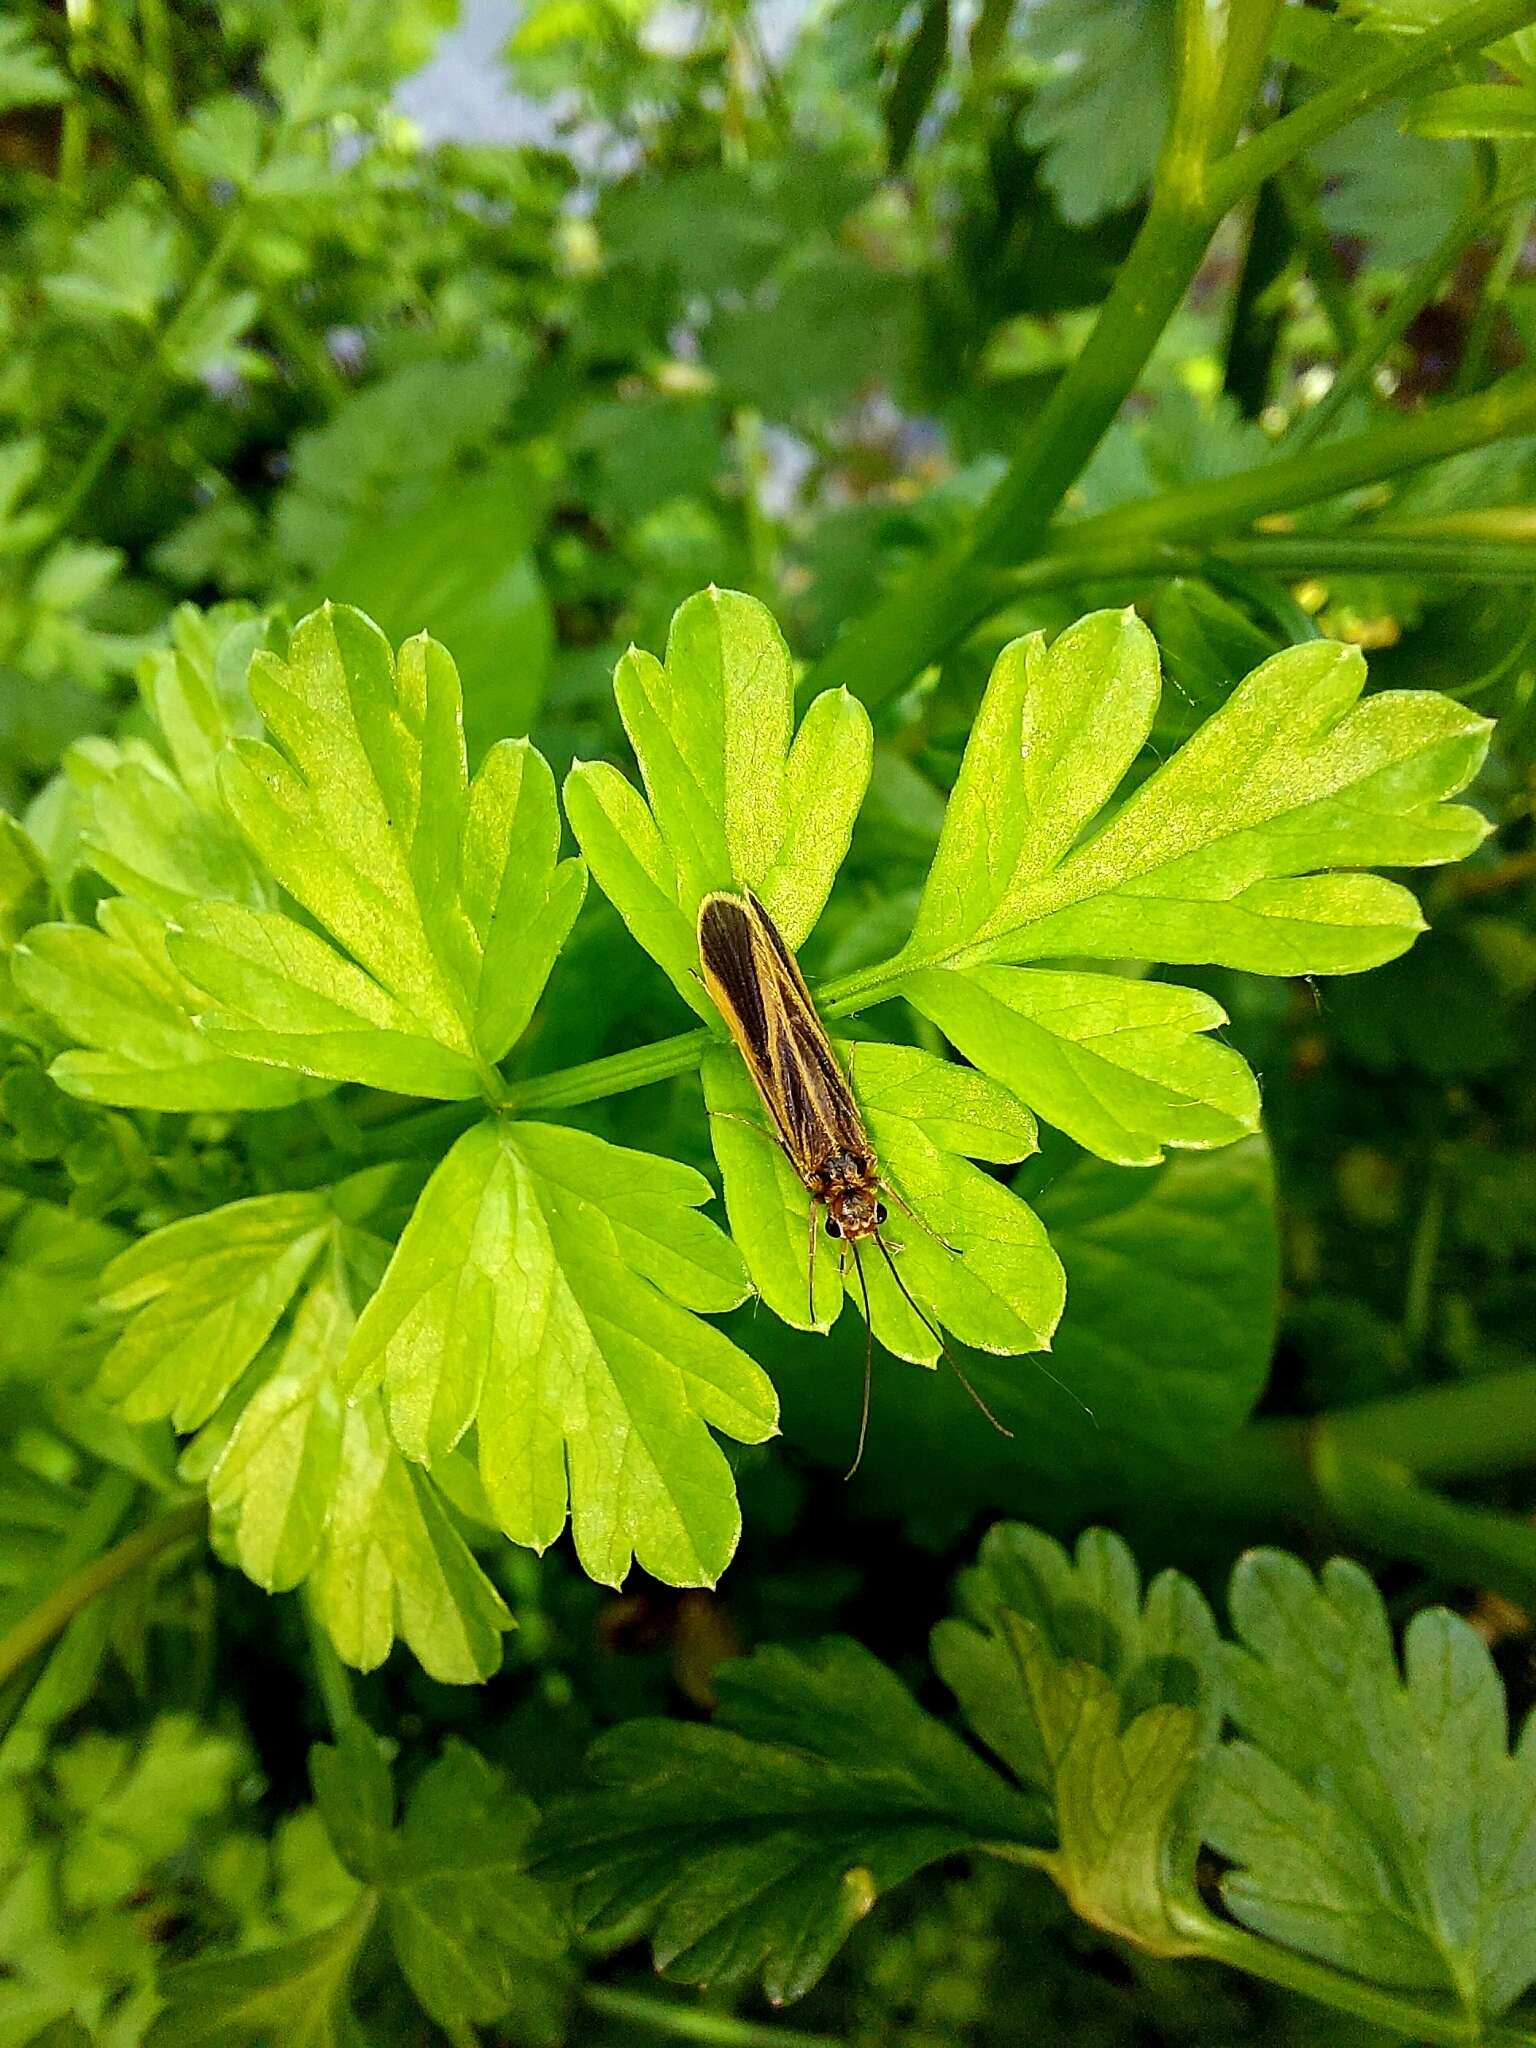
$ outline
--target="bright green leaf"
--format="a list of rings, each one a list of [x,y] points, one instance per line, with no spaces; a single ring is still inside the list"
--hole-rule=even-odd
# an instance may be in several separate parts
[[[181,272],[183,249],[178,231],[166,214],[152,210],[135,199],[127,199],[91,220],[72,239],[69,264],[46,279],[45,293],[57,308],[84,322],[121,320],[144,329],[154,324],[161,303],[173,289]]]
[[[842,1048],[886,1182],[889,1216],[885,1230],[901,1279],[928,1316],[981,1349],[1010,1353],[1045,1348],[1062,1310],[1064,1287],[1061,1266],[1033,1212],[1002,1183],[970,1164],[970,1157],[1013,1162],[1034,1150],[1035,1125],[1027,1110],[993,1081],[914,1048],[866,1042]],[[938,1341],[907,1302],[877,1246],[865,1244],[857,1268],[821,1230],[821,1212],[775,1146],[737,1057],[723,1049],[706,1059],[704,1081],[732,1228],[760,1293],[778,1315],[798,1327],[827,1327],[836,1317],[845,1291],[862,1311],[866,1285],[874,1333],[897,1356],[931,1364],[939,1357]],[[809,1315],[808,1277],[815,1258],[816,1315]]]
[[[11,956],[17,988],[87,1049],[66,1052],[53,1062],[52,1075],[70,1095],[123,1107],[191,1111],[278,1107],[318,1092],[315,1083],[266,1068],[214,1047],[195,1027],[192,1013],[202,1000],[168,958],[165,920],[143,905],[121,898],[102,901],[97,912],[100,929],[58,924],[34,927]]]
[[[1151,1165],[1162,1159],[1164,1145],[1209,1147],[1227,1144],[1257,1128],[1260,1108],[1257,1082],[1239,1053],[1202,1035],[1227,1021],[1221,1007],[1205,994],[1160,982],[1102,974],[980,967],[964,971],[932,970],[906,978],[902,991],[974,1065],[1010,1087],[1048,1122],[1100,1156],[1123,1165]]]
[[[1321,641],[1283,651],[1258,668],[1161,769],[1146,779],[1100,829],[1081,837],[1143,743],[1156,707],[1156,660],[1150,637],[1134,619],[1099,613],[1070,628],[1047,652],[1038,638],[1004,650],[979,714],[906,956],[912,967],[1072,956],[1210,962],[1275,973],[1347,972],[1378,964],[1404,950],[1423,922],[1408,892],[1375,877],[1316,872],[1371,862],[1406,866],[1455,860],[1477,846],[1488,828],[1475,811],[1442,803],[1476,772],[1491,727],[1447,698],[1406,691],[1359,698],[1366,671],[1358,649]]]
[[[263,904],[268,897],[240,840],[221,810],[199,805],[152,747],[132,740],[119,750],[101,743],[74,750],[65,765],[83,800],[82,845],[91,865],[118,890],[173,920],[189,903],[205,898]]]
[[[674,616],[665,663],[632,648],[615,671],[615,697],[642,774],[650,808],[611,767],[580,765],[566,782],[565,800],[574,830],[593,871],[638,938],[700,1014],[715,1022],[714,1008],[696,978],[698,901],[711,889],[751,886],[762,899],[791,947],[799,947],[815,923],[846,851],[872,762],[872,733],[864,708],[844,692],[827,693],[814,702],[795,733],[793,663],[773,618],[759,602],[738,593],[713,589],[689,599]]]
[[[103,1278],[103,1304],[132,1318],[109,1352],[102,1369],[99,1389],[133,1421],[169,1416],[180,1430],[194,1429],[208,1418],[259,1352],[315,1262],[335,1223],[323,1194],[292,1193],[253,1198],[173,1223],[137,1241],[110,1263]]]
[[[959,1699],[974,1730],[1024,1784],[1047,1787],[1052,1769],[1051,1732],[1020,1685],[1014,1645],[998,1624],[1004,1613],[1034,1629],[1046,1649],[1060,1664],[1089,1664],[1113,1684],[1131,1712],[1163,1702],[1196,1708],[1203,1737],[1214,1737],[1220,1719],[1215,1620],[1196,1586],[1176,1572],[1161,1573],[1143,1595],[1136,1562],[1122,1540],[1102,1528],[1085,1531],[1071,1555],[1052,1538],[1021,1523],[995,1523],[982,1542],[976,1565],[962,1574],[956,1589],[961,1618],[939,1623],[932,1642],[935,1667]]]
[[[182,1461],[186,1477],[205,1473],[217,1544],[223,1554],[269,1591],[306,1583],[308,1596],[347,1663],[372,1670],[402,1639],[432,1676],[449,1683],[471,1683],[489,1676],[501,1661],[501,1634],[512,1624],[504,1603],[477,1563],[433,1477],[409,1466],[389,1440],[381,1402],[371,1394],[347,1407],[340,1392],[342,1365],[355,1327],[351,1283],[338,1252],[324,1258],[282,1339],[269,1348],[266,1374],[254,1391],[236,1390],[234,1416],[217,1415]],[[230,1319],[271,1303],[254,1285],[230,1300]],[[249,1327],[239,1331],[239,1356],[249,1353]]]
[[[407,642],[396,663],[384,638],[361,613],[325,606],[295,629],[287,664],[261,651],[252,663],[251,692],[281,749],[239,739],[224,759],[221,781],[226,804],[269,872],[336,940],[339,951],[293,920],[225,903],[189,912],[172,956],[216,1001],[200,1021],[211,1042],[250,1057],[320,1075],[454,1099],[495,1087],[490,1073],[524,1029],[579,907],[585,882],[580,863],[558,861],[559,823],[550,771],[526,741],[499,742],[468,781],[458,675],[444,650],[423,637]]]
[[[66,1901],[75,1911],[120,1901],[137,1889],[154,1866],[183,1848],[196,1823],[225,1807],[234,1779],[246,1761],[242,1747],[227,1736],[201,1729],[183,1715],[165,1715],[155,1721],[136,1750],[120,1739],[89,1733],[58,1754],[52,1765],[60,1799],[74,1817],[57,1876]]]
[[[223,604],[206,613],[184,603],[171,616],[171,646],[154,650],[141,664],[138,677],[141,695],[163,738],[171,765],[191,800],[205,817],[217,816],[225,823],[218,795],[217,763],[225,747],[238,737],[256,737],[261,726],[245,681],[251,658],[273,632],[266,619],[243,604]]]
[[[324,1272],[302,1301],[272,1373],[246,1403],[208,1480],[209,1509],[225,1521],[242,1571],[269,1591],[288,1590],[307,1576],[320,1549],[333,1502],[346,1423],[344,1407],[335,1386],[335,1371],[354,1322],[343,1286],[335,1275]]]
[[[451,1449],[477,1414],[481,1477],[500,1524],[514,1540],[542,1549],[558,1537],[570,1512],[578,1556],[592,1577],[617,1585],[633,1556],[668,1583],[713,1583],[733,1552],[740,1525],[728,1463],[705,1424],[754,1443],[773,1432],[777,1410],[769,1383],[750,1360],[695,1312],[718,1313],[740,1301],[745,1289],[736,1253],[717,1228],[695,1212],[711,1193],[706,1180],[681,1164],[626,1150],[577,1130],[492,1120],[465,1134],[436,1170],[359,1325],[347,1367],[352,1389],[384,1385],[393,1436],[410,1457],[427,1460]]]

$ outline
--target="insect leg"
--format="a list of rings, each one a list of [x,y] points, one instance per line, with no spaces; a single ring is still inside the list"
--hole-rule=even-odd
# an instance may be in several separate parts
[[[768,1129],[751,1117],[740,1113],[709,1110],[706,1115],[712,1120],[735,1122],[747,1128],[774,1146],[778,1147],[778,1140]]]
[[[901,1209],[932,1239],[953,1256],[961,1256],[961,1249],[950,1242],[939,1233],[916,1211],[897,1186],[888,1176],[882,1175],[880,1183],[883,1190],[891,1195]]]
[[[916,1302],[901,1275],[884,1240],[876,1232],[874,1238],[900,1292],[915,1314],[939,1345],[940,1355],[949,1365],[962,1387],[992,1427],[1006,1438],[1012,1439],[1014,1432],[1001,1423],[976,1390],[948,1350],[941,1331]]]
[[[809,1201],[808,1216],[807,1278],[808,1294],[808,1320],[814,1325],[815,1320],[814,1303],[814,1271],[817,1233],[816,1226],[817,1198],[813,1192]]]
[[[864,1454],[870,1410],[873,1336],[867,1281],[863,1271],[856,1241],[849,1241],[861,1292],[866,1331],[861,1418],[855,1456],[844,1481],[852,1479],[858,1470]]]

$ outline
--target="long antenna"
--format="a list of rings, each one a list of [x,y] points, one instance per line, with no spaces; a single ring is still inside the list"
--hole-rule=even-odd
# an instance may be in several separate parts
[[[859,1281],[866,1326],[866,1346],[864,1366],[862,1409],[855,1457],[845,1477],[845,1483],[853,1478],[859,1469],[864,1454],[870,1411],[873,1337],[867,1284],[859,1254],[857,1240],[850,1238],[849,1243]]]
[[[972,1401],[995,1430],[1006,1438],[1013,1439],[1014,1432],[1001,1423],[977,1391],[948,1350],[941,1332],[920,1307],[903,1280],[889,1249],[877,1231],[874,1239],[902,1296],[939,1346],[941,1354]]]

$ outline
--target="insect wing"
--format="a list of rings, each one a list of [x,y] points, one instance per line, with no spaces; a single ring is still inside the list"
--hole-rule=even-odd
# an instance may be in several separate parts
[[[828,1159],[842,1152],[867,1153],[868,1143],[849,1087],[793,958],[757,898],[718,893],[705,898],[699,913],[700,956],[705,984],[730,1029],[789,1158],[808,1184]]]

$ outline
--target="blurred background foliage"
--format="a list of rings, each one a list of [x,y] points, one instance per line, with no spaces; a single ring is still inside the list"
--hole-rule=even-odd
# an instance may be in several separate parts
[[[762,596],[805,661],[962,537],[1082,344],[1133,243],[1167,114],[1172,0],[532,1],[522,12],[442,0],[17,0],[0,23],[0,796],[44,853],[0,837],[0,930],[101,893],[68,798],[143,727],[132,679],[168,638],[247,651],[250,607],[282,623],[324,595],[363,606],[394,639],[428,626],[461,665],[472,751],[530,729],[554,764],[621,753],[608,676],[630,641],[657,648],[676,604],[711,580]],[[1149,561],[1100,556],[999,582],[985,615],[883,697],[873,786],[840,887],[807,954],[812,975],[856,967],[904,932],[983,678],[1003,641],[1103,603],[1136,602],[1158,633],[1170,682],[1155,741],[1164,753],[1268,651],[1323,631],[1368,649],[1375,684],[1442,689],[1501,719],[1477,799],[1496,829],[1475,860],[1420,882],[1431,932],[1391,968],[1320,984],[1201,975],[1265,1086],[1268,1140],[1131,1173],[1051,1145],[1023,1174],[1067,1261],[1072,1303],[1049,1366],[995,1365],[1018,1441],[993,1438],[954,1386],[885,1362],[859,1481],[837,1483],[857,1419],[858,1331],[815,1342],[743,1310],[733,1328],[782,1387],[786,1439],[738,1461],[747,1537],[719,1595],[592,1587],[566,1562],[484,1542],[482,1560],[519,1621],[502,1674],[478,1691],[436,1686],[400,1653],[357,1693],[408,1758],[462,1733],[536,1799],[567,1785],[591,1733],[637,1712],[702,1713],[721,1660],[755,1643],[847,1631],[928,1690],[923,1644],[952,1572],[995,1511],[1069,1532],[1096,1516],[1215,1587],[1243,1543],[1277,1534],[1317,1558],[1343,1543],[1374,1559],[1394,1614],[1448,1598],[1493,1644],[1517,1711],[1536,1695],[1521,1572],[1365,1511],[1306,1441],[1389,1451],[1460,1507],[1529,1516],[1535,1428],[1536,1226],[1536,837],[1536,444],[1528,402],[1446,460],[1322,493]],[[354,1890],[308,1805],[303,1756],[326,1722],[301,1613],[169,1539],[0,1690],[0,2043],[141,2040],[162,1962],[326,1928]],[[1334,133],[1228,220],[1064,509],[1108,515],[1519,383],[1536,342],[1532,53],[1518,47]],[[125,1425],[85,1394],[102,1346],[78,1309],[127,1235],[266,1185],[356,1139],[324,1101],[245,1120],[121,1114],[66,1098],[22,1025],[0,1077],[0,1631],[119,1538],[170,1477],[169,1438]],[[1076,1920],[1031,1873],[955,1865],[915,1884],[860,1931],[794,2025],[852,2044],[1348,2041],[1354,2024],[1240,1980],[1138,1956]],[[600,899],[590,903],[524,1052],[531,1071],[597,1057],[681,1028],[683,1008]],[[1259,117],[1300,106],[1357,58],[1439,17],[1431,0],[1284,9]],[[622,1950],[571,2018],[569,1983],[486,2038],[628,2042],[680,2015],[624,2007],[650,1964]],[[706,1161],[692,1082],[579,1111],[594,1129]],[[437,2039],[372,1951],[357,1996],[367,2040]],[[688,2005],[698,2040],[797,2039],[752,2009]],[[1480,1435],[1434,1403],[1482,1382],[1501,1388]]]

